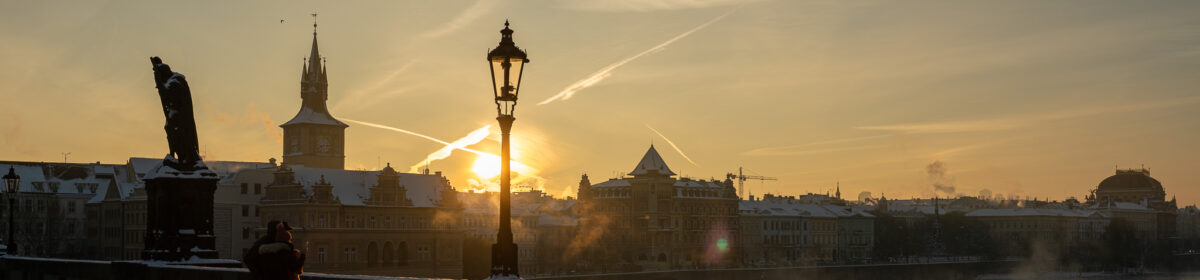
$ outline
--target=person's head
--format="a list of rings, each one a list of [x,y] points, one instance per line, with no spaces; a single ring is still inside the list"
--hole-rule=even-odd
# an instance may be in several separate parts
[[[291,242],[292,236],[290,232],[293,228],[286,222],[274,220],[269,222],[267,226],[267,237],[271,237],[274,241],[283,242]]]

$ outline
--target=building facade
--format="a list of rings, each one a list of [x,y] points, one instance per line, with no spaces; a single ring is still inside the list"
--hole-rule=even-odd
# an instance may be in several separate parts
[[[593,185],[585,175],[581,180],[579,191],[580,235],[596,236],[585,258],[591,260],[602,270],[667,269],[730,267],[741,262],[737,238],[740,225],[738,221],[738,197],[732,181],[700,180],[675,176],[652,145],[627,178],[615,178]]]
[[[360,171],[289,166],[285,164],[276,168],[244,170],[239,173],[258,173],[244,176],[261,177],[263,173],[270,174],[273,180],[265,189],[260,205],[259,226],[273,220],[287,221],[293,228],[294,241],[298,248],[309,253],[305,271],[319,272],[426,277],[458,278],[462,276],[462,244],[465,233],[459,226],[462,211],[454,188],[439,174],[416,174],[398,173],[389,166],[380,171]],[[266,231],[260,227],[255,230],[257,236]]]

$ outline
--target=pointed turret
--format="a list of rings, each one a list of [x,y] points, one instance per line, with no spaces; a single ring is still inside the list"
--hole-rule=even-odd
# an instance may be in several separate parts
[[[635,168],[629,175],[637,176],[642,175],[663,175],[668,176],[677,175],[669,169],[665,162],[652,144],[649,149]]]
[[[841,199],[840,184],[840,180],[838,183],[837,181],[837,185],[835,194],[836,198]]]

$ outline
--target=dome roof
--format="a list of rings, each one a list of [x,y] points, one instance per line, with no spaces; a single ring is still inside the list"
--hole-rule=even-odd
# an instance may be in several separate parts
[[[1131,190],[1152,191],[1163,192],[1163,187],[1159,181],[1149,176],[1149,171],[1145,169],[1130,169],[1128,170],[1117,170],[1116,174],[1105,179],[1099,184],[1097,191],[1127,191]]]

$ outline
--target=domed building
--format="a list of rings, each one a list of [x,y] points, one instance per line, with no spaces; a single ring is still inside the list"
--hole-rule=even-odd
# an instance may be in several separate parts
[[[1170,202],[1166,201],[1165,191],[1161,183],[1150,175],[1149,169],[1137,169],[1116,170],[1116,174],[1104,179],[1093,192],[1091,199],[1100,204],[1109,204],[1119,202],[1136,203],[1157,210],[1175,210],[1174,199]]]
[[[1134,223],[1137,227],[1139,236],[1145,238],[1153,238],[1162,240],[1175,236],[1175,219],[1177,208],[1175,200],[1165,201],[1166,194],[1161,182],[1150,176],[1149,169],[1132,169],[1116,170],[1115,174],[1101,181],[1087,198],[1092,207],[1098,209],[1108,210],[1114,219],[1123,219]]]

